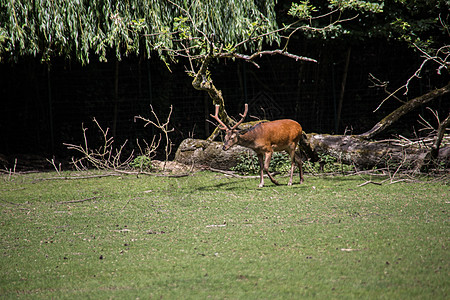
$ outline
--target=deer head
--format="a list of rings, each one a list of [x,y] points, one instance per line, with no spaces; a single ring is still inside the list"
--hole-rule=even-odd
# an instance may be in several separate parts
[[[227,150],[238,142],[239,136],[239,130],[237,128],[244,120],[247,114],[248,110],[248,104],[245,104],[244,114],[240,114],[241,118],[241,120],[237,122],[234,126],[230,127],[227,126],[218,116],[220,105],[216,105],[215,108],[215,115],[209,115],[213,118],[219,123],[219,127],[220,129],[225,131],[225,137],[224,141],[223,150]]]

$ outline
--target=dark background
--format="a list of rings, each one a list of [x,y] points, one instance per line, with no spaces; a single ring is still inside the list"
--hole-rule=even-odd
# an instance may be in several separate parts
[[[110,128],[117,146],[128,139],[128,149],[136,148],[136,137],[148,140],[158,131],[150,127],[143,128],[144,121],[134,122],[134,116],[151,117],[149,105],[152,104],[161,120],[165,120],[171,104],[174,108],[170,123],[176,131],[170,136],[176,147],[186,137],[206,138],[214,127],[205,121],[213,109],[212,102],[206,93],[194,89],[182,63],[171,66],[171,71],[155,56],[148,59],[131,56],[118,61],[111,55],[106,63],[100,62],[92,55],[90,65],[83,66],[77,62],[54,58],[49,65],[34,57],[21,57],[17,63],[0,63],[0,92],[2,117],[0,121],[1,154],[8,156],[31,153],[47,157],[55,156],[65,158],[75,155],[74,151],[67,150],[63,143],[83,144],[82,123],[86,128],[93,147],[99,144],[101,137],[92,120],[94,116],[104,128]],[[249,103],[251,116],[269,119],[290,118],[298,121],[306,132],[346,134],[359,134],[369,129],[378,121],[402,103],[391,98],[376,113],[372,112],[387,95],[381,88],[370,88],[369,73],[384,81],[388,81],[390,92],[404,84],[420,65],[422,61],[417,53],[400,43],[390,43],[375,40],[348,45],[297,40],[290,45],[290,52],[318,60],[317,64],[309,62],[297,62],[289,58],[278,56],[269,56],[258,59],[259,69],[252,64],[241,61],[221,61],[212,65],[210,69],[214,83],[223,93],[228,113],[233,117],[242,112],[244,103]],[[448,75],[438,76],[434,66],[424,70],[422,78],[413,80],[408,95],[403,99],[411,99],[432,89],[441,87],[448,82]],[[433,122],[432,114],[423,107],[404,117],[383,135],[399,134],[410,136],[420,127],[417,121],[420,113]],[[335,120],[348,48],[352,47],[340,122]],[[444,116],[449,112],[449,95],[436,99],[428,105],[436,109]]]

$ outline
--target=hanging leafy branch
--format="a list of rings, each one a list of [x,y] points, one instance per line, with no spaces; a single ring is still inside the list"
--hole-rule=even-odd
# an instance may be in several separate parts
[[[258,24],[257,29],[271,31],[276,28],[274,1],[255,1],[251,0],[219,1],[210,0],[174,1],[151,1],[137,0],[121,1],[117,0],[107,1],[44,1],[40,2],[31,0],[2,0],[0,4],[0,60],[18,60],[20,56],[30,55],[39,57],[44,61],[49,61],[54,55],[78,60],[85,64],[89,63],[90,57],[94,52],[101,60],[106,60],[108,51],[113,51],[119,59],[124,55],[141,53],[150,58],[152,51],[157,51],[161,59],[170,61],[170,53],[163,50],[168,49],[176,50],[184,49],[185,45],[175,40],[181,38],[197,38],[189,33],[200,31],[214,33],[226,43],[232,43],[245,37],[251,26]],[[176,18],[181,16],[186,8],[202,22],[195,22],[196,29],[190,28],[181,28],[183,20],[177,23]],[[272,43],[276,37],[267,37],[266,42]],[[176,32],[177,38],[173,38]],[[262,33],[258,31],[254,34]]]
[[[169,0],[151,1],[137,0],[121,1],[117,0],[105,1],[62,1],[2,0],[0,4],[0,60],[18,60],[20,56],[36,56],[47,62],[57,55],[80,61],[84,64],[88,64],[93,53],[101,60],[106,60],[108,51],[112,51],[118,59],[131,53],[144,54],[149,58],[154,50],[161,59],[167,62],[176,61],[183,51],[189,51],[189,57],[206,55],[208,46],[212,42],[222,46],[228,52],[238,51],[242,52],[260,50],[265,45],[280,44],[282,38],[278,33],[287,29],[294,30],[299,26],[278,26],[275,9],[276,1],[268,0],[234,0],[226,1],[204,0]],[[326,31],[336,28],[339,23],[334,21],[344,19],[340,15],[343,11],[363,9],[376,12],[382,9],[382,5],[368,1],[340,0],[329,0],[324,2],[329,8],[320,7],[320,11],[308,1],[295,2],[288,12],[299,21],[303,29],[325,27],[312,24],[312,20],[317,24],[320,16],[333,17]]]

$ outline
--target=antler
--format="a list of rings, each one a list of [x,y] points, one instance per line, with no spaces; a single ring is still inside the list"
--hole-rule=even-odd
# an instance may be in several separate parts
[[[241,118],[241,120],[234,125],[234,126],[230,128],[222,121],[220,119],[218,115],[219,111],[220,105],[215,105],[215,115],[210,114],[210,116],[216,120],[219,124],[219,128],[222,130],[233,130],[237,128],[244,120],[247,114],[248,110],[248,104],[245,104],[244,114],[240,114]]]
[[[245,104],[244,114],[240,114],[241,118],[241,120],[234,125],[231,129],[232,130],[236,129],[244,120],[247,114],[248,110],[248,104]]]
[[[210,116],[216,120],[219,124],[220,126],[218,127],[222,130],[229,130],[228,126],[223,122],[220,119],[218,115],[219,111],[220,105],[215,105],[215,115],[210,114]]]

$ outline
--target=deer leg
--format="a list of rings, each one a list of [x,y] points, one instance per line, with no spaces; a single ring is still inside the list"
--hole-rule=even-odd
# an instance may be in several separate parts
[[[288,181],[288,186],[291,186],[293,181],[293,176],[295,165],[295,150],[293,151],[290,149],[288,152],[291,162],[290,174],[289,183]]]
[[[264,176],[263,172],[264,168],[264,155],[262,154],[257,154],[258,159],[260,167],[260,182],[259,186],[261,189],[264,185]]]
[[[280,185],[274,178],[270,173],[269,171],[269,167],[271,159],[273,152],[267,152],[265,153],[264,170],[268,175],[271,181],[276,185]]]
[[[296,161],[299,168],[300,184],[304,182],[303,176],[302,163],[302,158],[300,153],[298,154],[294,152],[294,156],[295,160]]]

